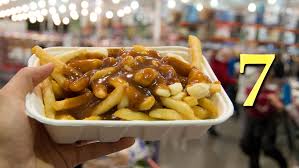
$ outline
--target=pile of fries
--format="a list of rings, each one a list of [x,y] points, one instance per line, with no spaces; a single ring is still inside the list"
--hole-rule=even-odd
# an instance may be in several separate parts
[[[200,40],[194,36],[189,36],[189,53],[193,59],[191,64],[187,62],[179,56],[169,54],[162,57],[157,51],[146,48],[140,45],[134,45],[132,49],[128,50],[120,48],[91,50],[82,48],[53,56],[38,46],[33,47],[32,52],[40,59],[40,64],[52,63],[56,66],[53,72],[42,84],[42,90],[45,114],[49,118],[63,120],[194,120],[216,118],[218,115],[218,110],[211,98],[221,90],[221,86],[219,81],[212,82],[202,71],[203,65],[203,61]]]

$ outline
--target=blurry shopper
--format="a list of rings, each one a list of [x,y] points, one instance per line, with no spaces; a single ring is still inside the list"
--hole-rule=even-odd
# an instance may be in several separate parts
[[[239,79],[238,78],[238,74],[240,73],[235,73],[239,71],[236,71],[236,70],[239,64],[239,54],[238,54],[232,50],[231,54],[232,54],[228,62],[228,72],[229,76],[235,80]],[[235,118],[239,118],[239,112],[238,107],[236,102],[236,98],[238,87],[238,85],[229,85],[225,88],[227,93],[231,100],[232,100],[233,104],[235,111],[234,109],[234,114]]]
[[[248,66],[250,67],[246,67],[245,73],[241,75],[239,75],[238,82],[238,87],[236,98],[237,109],[241,114],[244,110],[243,109],[243,105],[248,95],[247,94],[246,89],[252,86],[253,86],[256,81],[257,77],[258,79],[259,74],[256,67]]]
[[[245,115],[245,127],[244,132],[241,139],[241,148],[244,153],[249,156],[249,162],[250,168],[259,168],[259,160],[261,151],[264,151],[265,155],[270,157],[276,161],[281,168],[287,168],[287,163],[285,159],[282,154],[276,146],[276,138],[277,116],[277,112],[283,110],[283,103],[279,100],[277,85],[275,85],[271,76],[268,76],[264,86],[260,90],[253,107],[247,107]]]
[[[218,79],[221,83],[223,87],[226,91],[229,96],[232,100],[234,102],[233,90],[233,88],[232,86],[236,85],[237,81],[235,78],[229,75],[229,61],[232,57],[232,50],[228,48],[222,48],[218,53],[211,61],[211,66],[216,75]],[[217,131],[216,132],[215,127],[211,127],[208,132],[212,135],[218,136],[219,135]]]
[[[211,66],[217,77],[220,82],[225,89],[231,85],[235,85],[237,82],[237,80],[229,74],[229,64],[228,64],[233,55],[231,49],[227,48],[222,48],[218,53],[211,61]]]

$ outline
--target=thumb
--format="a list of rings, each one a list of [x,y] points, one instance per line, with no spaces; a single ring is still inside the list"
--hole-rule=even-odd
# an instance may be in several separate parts
[[[44,80],[45,79],[52,73],[54,66],[53,64],[47,64],[42,66],[36,67],[26,67],[21,69],[3,88],[2,91],[8,93],[15,95],[19,97],[24,98],[28,92],[32,91],[34,87]]]

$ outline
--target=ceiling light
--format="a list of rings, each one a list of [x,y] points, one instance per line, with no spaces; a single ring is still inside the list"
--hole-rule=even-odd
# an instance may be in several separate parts
[[[35,24],[37,20],[35,16],[31,16],[29,19],[29,22],[33,24],[34,22]]]
[[[84,0],[84,1],[81,2],[81,7],[85,9],[88,8],[89,4],[88,2]]]
[[[18,6],[16,8],[16,12],[19,13],[23,12],[22,11],[22,7]]]
[[[3,4],[8,4],[10,1],[11,0],[2,0]]]
[[[60,19],[55,21],[54,20],[54,24],[57,26],[59,26],[61,24],[61,20]]]
[[[113,0],[111,1],[115,4],[117,4],[121,1],[119,0]]]
[[[70,13],[70,17],[74,20],[78,20],[79,18],[79,13],[78,15],[77,11],[71,11]]]
[[[64,5],[60,5],[58,11],[59,9],[60,14],[61,12],[62,14],[66,12],[66,6]]]
[[[102,8],[98,6],[98,7],[95,8],[95,12],[98,14],[101,14],[102,10]]]
[[[81,12],[82,17],[83,16],[87,16],[89,12],[87,9],[82,9]]]
[[[46,2],[44,0],[40,0],[38,3],[39,8],[45,8],[46,6]]]
[[[56,8],[54,7],[50,7],[49,12],[49,13],[53,15],[54,14],[56,13]]]
[[[131,9],[129,6],[125,6],[124,9],[124,13],[126,14],[130,14],[132,10]]]
[[[22,8],[23,13],[24,12],[28,12],[29,10],[29,9],[28,5],[23,5]]]
[[[277,0],[268,0],[268,2],[267,0],[268,4],[272,5],[276,3]]]
[[[256,4],[254,3],[249,3],[248,7],[248,11],[251,12],[255,12],[256,10]]]
[[[72,3],[70,3],[68,7],[70,11],[75,10],[76,10],[76,4]]]
[[[210,5],[213,9],[214,8],[218,7],[218,3],[219,5],[218,0],[212,0],[210,1]]]
[[[37,17],[37,21],[41,23],[42,22],[44,21],[44,17],[42,15],[38,15]]]
[[[36,2],[31,2],[30,5],[29,5],[31,10],[36,10],[37,9],[37,5]]]
[[[139,4],[138,1],[134,0],[135,1],[132,1],[130,5],[133,10],[135,10],[139,8]]]
[[[117,16],[119,17],[123,17],[124,15],[124,11],[121,9],[120,8],[117,12]]]
[[[191,0],[181,0],[182,3],[187,3]]]
[[[168,0],[167,7],[171,9],[174,9],[176,6],[176,1],[174,0]]]
[[[96,0],[96,4],[99,5],[103,4],[102,3],[102,0]]]
[[[107,11],[105,15],[107,17],[105,18],[112,19],[114,14],[113,13],[112,11]]]
[[[56,0],[48,0],[48,4],[51,6],[55,6],[56,4]]]
[[[46,16],[47,16],[48,12],[48,10],[46,9],[42,9],[41,11],[41,15]]]
[[[92,22],[96,22],[97,20],[97,14],[95,12],[91,12],[90,15],[90,21]]]
[[[62,21],[64,25],[65,23],[65,25],[69,24],[70,21],[68,17],[64,17]]]
[[[17,21],[17,16],[16,15],[12,15],[11,18],[12,21]]]
[[[196,8],[198,11],[202,11],[203,9],[203,5],[200,3],[199,2],[196,6]]]

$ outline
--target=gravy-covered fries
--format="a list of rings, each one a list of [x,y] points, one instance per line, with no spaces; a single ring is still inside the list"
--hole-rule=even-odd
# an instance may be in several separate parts
[[[221,85],[219,81],[211,81],[208,76],[204,74],[203,67],[203,59],[200,40],[194,36],[189,36],[190,56],[193,62],[189,63],[179,56],[171,53],[161,56],[158,51],[139,45],[134,45],[132,49],[116,48],[102,48],[98,50],[94,48],[90,49],[86,48],[77,49],[66,52],[59,55],[52,55],[38,46],[33,47],[32,52],[41,60],[39,61],[43,64],[52,62],[56,67],[50,77],[43,82],[42,87],[43,99],[45,110],[45,115],[49,118],[61,120],[144,120],[148,121],[163,120],[196,120],[217,118],[219,114],[216,104],[211,99],[214,95],[221,91]]]

